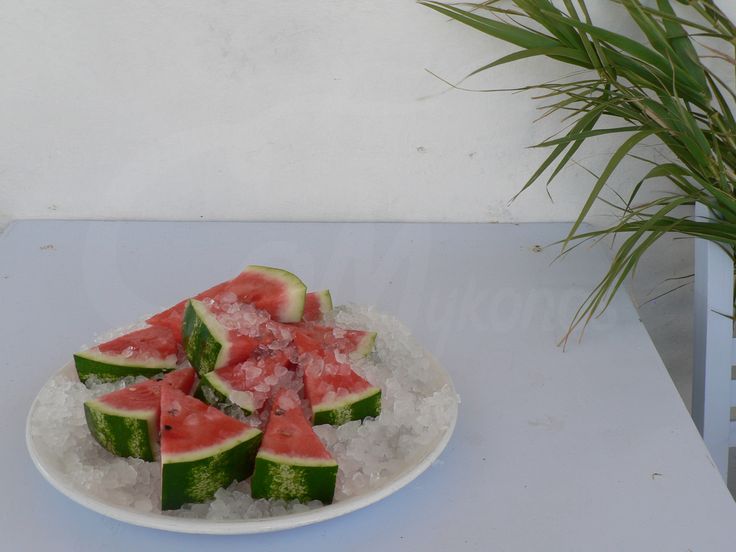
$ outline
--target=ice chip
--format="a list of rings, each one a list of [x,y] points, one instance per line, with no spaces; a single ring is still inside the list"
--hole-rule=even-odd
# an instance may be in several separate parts
[[[250,385],[262,374],[262,369],[255,364],[248,362],[245,366],[246,385]]]
[[[300,405],[299,399],[292,393],[285,392],[279,396],[277,405],[279,409],[286,410],[290,410]]]
[[[231,304],[236,302],[238,298],[237,298],[236,294],[231,291],[228,291],[221,294],[220,294],[218,298],[220,302],[227,304]]]

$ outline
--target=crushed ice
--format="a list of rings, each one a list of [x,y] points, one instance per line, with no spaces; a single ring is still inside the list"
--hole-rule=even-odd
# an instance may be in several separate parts
[[[363,422],[355,421],[336,427],[325,425],[316,426],[315,430],[339,465],[335,502],[346,500],[384,486],[412,467],[432,450],[453,419],[458,399],[433,366],[433,362],[399,321],[372,308],[350,305],[334,309],[334,321],[339,327],[377,331],[376,351],[371,357],[352,362],[356,372],[382,389],[382,411],[378,419]],[[87,429],[82,405],[85,401],[142,380],[130,378],[113,383],[94,383],[89,387],[58,374],[46,383],[40,393],[31,422],[31,434],[35,443],[76,488],[104,502],[143,512],[160,513],[160,472],[158,463],[113,456],[96,443]],[[173,516],[214,520],[257,519],[306,511],[323,506],[317,500],[304,505],[294,501],[251,499],[249,491],[249,481],[244,481],[219,490],[210,503],[186,505],[183,509],[164,513]],[[238,407],[229,407],[227,414],[262,428],[264,415],[245,417]],[[257,315],[249,323],[259,323]]]

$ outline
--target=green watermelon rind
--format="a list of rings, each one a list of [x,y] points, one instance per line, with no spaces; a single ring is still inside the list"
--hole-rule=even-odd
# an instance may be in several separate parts
[[[191,298],[186,304],[182,329],[183,345],[187,358],[200,377],[209,372],[226,365],[229,359],[230,345],[228,331],[216,318],[202,302]]]
[[[369,417],[378,417],[381,410],[381,389],[376,387],[372,387],[360,393],[354,393],[341,398],[337,401],[312,405],[312,425],[319,425],[326,424],[333,425],[341,425],[348,422],[356,420],[362,420]]]
[[[239,407],[246,416],[252,414],[255,409],[252,396],[249,392],[236,390],[234,389],[214,371],[203,375],[200,384],[201,387],[208,387],[213,391],[219,402],[225,402],[233,404]],[[201,396],[206,397],[203,391]],[[248,399],[246,405],[246,398]]]
[[[262,498],[292,500],[296,499],[301,502],[307,502],[313,500],[319,500],[325,504],[329,504],[333,501],[338,467],[337,463],[331,459],[313,459],[272,454],[261,450],[256,457],[255,468],[251,482],[251,494],[254,499]]]
[[[187,503],[199,503],[211,500],[218,489],[227,487],[234,481],[240,481],[249,477],[253,472],[257,452],[263,435],[259,429],[249,428],[242,433],[215,445],[186,453],[162,455],[162,483],[161,510],[177,509]]]
[[[154,461],[159,453],[157,444],[158,430],[156,426],[157,418],[157,413],[156,409],[127,410],[113,407],[98,400],[91,400],[84,403],[85,416],[90,433],[100,445],[114,455],[124,457],[133,457],[142,459],[146,461]]]
[[[274,318],[276,320],[283,323],[295,323],[301,321],[303,314],[307,290],[306,286],[297,276],[292,273],[282,269],[257,265],[250,265],[246,267],[245,271],[250,272],[254,272],[270,279],[275,280],[284,286],[285,300],[285,307],[280,310]]]
[[[129,376],[143,376],[149,378],[162,373],[171,371],[177,368],[175,355],[171,355],[163,359],[151,359],[143,360],[117,355],[106,354],[98,350],[92,349],[73,354],[76,371],[80,380],[83,384],[91,377],[95,377],[101,381],[114,381]]]

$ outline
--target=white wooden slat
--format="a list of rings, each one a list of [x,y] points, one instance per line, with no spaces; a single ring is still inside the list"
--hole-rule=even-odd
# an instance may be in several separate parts
[[[723,477],[727,479],[729,444],[735,443],[733,427],[730,421],[731,402],[731,370],[733,354],[733,326],[729,316],[733,311],[733,261],[719,245],[706,240],[696,239],[695,243],[694,330],[694,350],[692,416],[716,465]],[[699,220],[711,218],[711,213],[702,205],[696,204],[695,213]]]
[[[730,422],[729,442],[729,446],[732,447],[736,447],[736,422]]]
[[[731,364],[732,366],[736,366],[736,339],[732,339],[731,354]]]

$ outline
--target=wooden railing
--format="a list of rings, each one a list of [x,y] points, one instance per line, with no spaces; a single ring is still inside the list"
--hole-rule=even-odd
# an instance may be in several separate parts
[[[736,406],[736,383],[732,378],[732,366],[736,364],[736,343],[733,332],[734,276],[734,261],[724,248],[715,243],[697,238],[695,242],[694,335],[694,350],[692,416],[716,465],[723,477],[727,480],[729,448],[736,445],[736,422],[731,422],[731,409]],[[694,210],[697,218],[702,219],[711,217],[709,210],[699,203]]]

